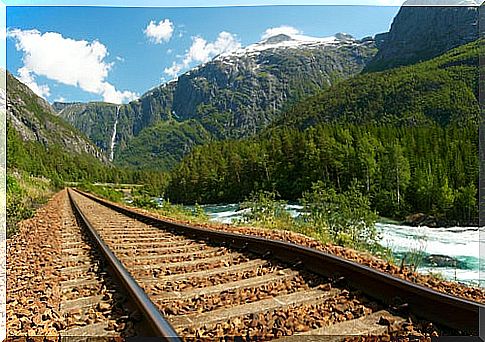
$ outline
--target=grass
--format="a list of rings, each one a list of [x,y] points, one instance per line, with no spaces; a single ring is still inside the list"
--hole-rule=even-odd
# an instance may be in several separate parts
[[[111,186],[105,185],[96,185],[86,182],[84,182],[76,185],[77,188],[84,191],[99,195],[99,196],[104,198],[113,202],[122,202],[125,196],[123,192]]]
[[[446,280],[444,276],[441,272],[435,271],[437,272],[433,271],[429,271],[428,273],[429,275],[437,280],[444,281]],[[457,281],[456,279],[455,277],[455,281]]]
[[[195,205],[193,210],[182,205],[172,204],[167,200],[163,200],[160,204],[152,198],[146,188],[135,186],[127,191],[131,195],[127,196],[122,191],[118,190],[111,186],[101,185],[96,185],[88,183],[83,183],[76,186],[81,190],[89,192],[114,202],[125,204],[128,203],[135,207],[146,209],[177,220],[188,221],[194,223],[205,223],[209,222],[209,218],[204,211],[199,205]]]
[[[209,217],[200,205],[196,204],[192,210],[181,205],[173,204],[166,200],[162,202],[161,207],[156,211],[161,214],[161,215],[177,219],[177,220],[188,221],[192,223],[200,224],[209,223]]]
[[[22,172],[14,171],[16,172],[8,172],[7,177],[6,206],[6,227],[7,238],[9,238],[17,232],[18,228],[17,223],[22,220],[29,218],[33,216],[37,208],[46,203],[48,199],[52,196],[55,190],[50,181],[45,178],[34,177]]]

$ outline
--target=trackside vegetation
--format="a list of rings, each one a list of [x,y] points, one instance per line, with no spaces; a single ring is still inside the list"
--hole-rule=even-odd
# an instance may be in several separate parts
[[[22,220],[32,217],[36,208],[44,204],[48,199],[57,190],[49,179],[41,177],[33,177],[24,172],[10,172],[7,174],[6,187],[6,229],[7,239],[17,232],[17,223]]]
[[[310,191],[306,192],[300,202],[303,206],[302,214],[297,217],[292,217],[286,209],[287,201],[280,199],[276,192],[260,191],[252,193],[239,205],[243,216],[232,224],[237,227],[252,227],[296,232],[315,239],[320,242],[343,246],[370,253],[393,263],[397,262],[391,250],[380,245],[375,226],[377,215],[369,206],[368,196],[364,195],[358,185],[354,184],[348,193],[338,194],[334,190],[329,190],[321,183],[315,183]],[[109,187],[84,183],[78,188],[119,203],[145,209],[177,221],[188,222],[205,226],[217,226],[217,223],[211,222],[201,205],[187,206],[171,203],[168,199],[154,198],[144,188],[133,188],[129,196],[125,196],[121,191]],[[401,262],[413,267],[414,253],[409,253],[408,258]]]

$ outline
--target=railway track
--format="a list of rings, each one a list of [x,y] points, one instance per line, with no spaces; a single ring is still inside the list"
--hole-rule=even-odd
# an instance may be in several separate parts
[[[398,330],[411,330],[412,325],[408,319],[410,313],[423,319],[439,324],[456,333],[478,334],[478,312],[484,305],[449,296],[387,275],[363,266],[311,249],[283,242],[181,225],[159,220],[80,192],[69,190],[72,208],[87,229],[99,252],[107,262],[129,296],[151,325],[151,333],[169,338],[211,338],[227,336],[257,337],[263,339],[281,339],[293,335],[331,335],[336,342],[344,336],[367,335],[380,335]],[[107,336],[117,331],[101,319],[97,326]],[[73,234],[72,228],[65,231],[66,244],[76,244],[78,240]],[[95,275],[83,277],[94,287],[98,286]],[[92,270],[91,266],[72,264],[68,266]],[[90,265],[98,259],[91,253],[92,259],[83,261]],[[134,329],[133,324],[123,325],[123,329]],[[109,301],[101,306],[111,305]]]
[[[60,290],[61,302],[60,311],[65,323],[60,333],[62,337],[72,339],[77,337],[100,336],[108,337],[125,336],[133,336],[140,332],[135,330],[135,324],[141,320],[135,313],[135,309],[126,305],[127,301],[125,292],[114,280],[110,274],[108,264],[94,244],[91,238],[79,223],[69,201],[66,197],[61,210],[63,214],[61,245],[62,250],[60,274]]]

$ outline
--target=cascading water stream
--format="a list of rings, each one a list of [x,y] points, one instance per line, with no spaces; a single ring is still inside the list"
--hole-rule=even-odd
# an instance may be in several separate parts
[[[110,150],[110,158],[109,156],[110,161],[113,161],[114,157],[114,152],[115,142],[117,130],[117,125],[118,123],[120,106],[117,106],[116,111],[116,116],[111,139]]]

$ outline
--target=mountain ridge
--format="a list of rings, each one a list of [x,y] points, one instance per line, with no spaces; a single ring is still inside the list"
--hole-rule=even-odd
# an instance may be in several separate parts
[[[423,124],[456,125],[478,124],[479,120],[478,84],[479,80],[479,57],[482,50],[482,41],[478,40],[449,51],[433,59],[416,64],[374,73],[364,73],[348,80],[342,81],[338,85],[294,105],[280,120],[275,122],[272,126],[287,125],[304,129],[317,123],[348,122],[364,124],[377,123],[385,123],[404,126],[414,126]]]
[[[271,122],[293,101],[329,86],[339,80],[347,78],[360,72],[376,52],[373,40],[369,38],[358,40],[343,33],[330,38],[292,37],[287,35],[260,42],[227,54],[218,55],[210,61],[188,71],[175,80],[149,90],[138,99],[120,107],[118,116],[116,104],[96,103],[65,105],[61,104],[53,104],[59,110],[58,115],[65,119],[84,133],[100,148],[107,154],[110,154],[110,140],[116,122],[117,131],[115,137],[114,162],[130,165],[130,156],[123,152],[141,131],[159,122],[174,120],[180,122],[194,120],[201,124],[204,130],[199,137],[209,135],[215,139],[233,139],[254,135]],[[154,146],[153,150],[167,150],[162,146]],[[188,140],[188,146],[193,145],[198,139]],[[180,160],[183,155],[177,155],[174,160]],[[165,126],[163,130],[167,134],[169,128]],[[179,135],[174,127],[172,134]],[[294,48],[287,48],[289,43]],[[191,130],[200,128],[192,126]]]

